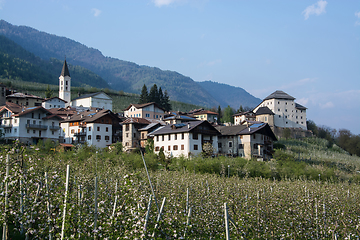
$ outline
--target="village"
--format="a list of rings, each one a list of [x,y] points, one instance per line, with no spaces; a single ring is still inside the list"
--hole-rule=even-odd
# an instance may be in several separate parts
[[[105,148],[121,141],[124,151],[132,151],[139,148],[144,148],[152,140],[155,153],[163,152],[166,157],[192,157],[206,151],[214,155],[238,156],[247,159],[269,160],[272,156],[273,150],[273,144],[278,138],[288,134],[295,138],[311,136],[311,132],[307,130],[306,117],[306,107],[295,102],[295,98],[280,90],[273,92],[252,110],[238,113],[233,115],[234,123],[218,124],[218,113],[203,109],[197,109],[187,112],[167,112],[154,102],[140,104],[132,103],[121,113],[112,113],[112,99],[104,92],[80,95],[76,99],[71,99],[71,79],[66,60],[65,59],[59,79],[59,96],[45,99],[30,94],[14,92],[7,95],[5,85],[0,86],[1,92],[0,101],[1,127],[4,141],[18,141],[27,145],[35,144],[40,140],[44,141],[49,139],[60,144],[64,149],[68,149],[78,144],[92,145],[98,148]]]

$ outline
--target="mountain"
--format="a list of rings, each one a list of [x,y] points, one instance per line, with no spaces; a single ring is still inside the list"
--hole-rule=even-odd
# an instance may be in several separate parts
[[[80,43],[70,39],[39,31],[30,27],[24,26],[16,26],[0,19],[0,35],[5,36],[40,58],[47,61],[54,59],[63,60],[65,55],[68,63],[83,67],[95,73],[105,80],[112,89],[127,92],[140,93],[141,89],[144,84],[149,87],[156,84],[164,90],[167,90],[169,95],[172,100],[210,107],[216,107],[219,105],[226,107],[231,100],[226,92],[222,95],[218,94],[211,94],[199,84],[189,77],[184,76],[174,71],[164,71],[155,67],[141,66],[134,63],[113,58],[103,56],[99,50],[88,47]],[[71,78],[75,80],[75,75]]]
[[[46,60],[37,57],[32,53],[26,50],[13,41],[0,34],[0,77],[4,79],[19,79],[24,81],[54,84],[58,84],[58,79],[63,65],[63,61],[53,58]],[[89,85],[94,87],[109,88],[109,84],[99,76],[84,68],[79,66],[68,65],[73,79],[72,86],[76,87]]]
[[[229,106],[235,109],[239,109],[240,106],[253,108],[260,104],[262,100],[253,96],[244,90],[243,88],[231,86],[226,84],[209,81],[204,81],[202,82],[198,82],[199,85],[208,92],[219,102],[221,106]]]

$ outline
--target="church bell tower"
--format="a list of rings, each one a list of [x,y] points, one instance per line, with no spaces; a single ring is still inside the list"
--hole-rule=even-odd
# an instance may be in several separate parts
[[[71,79],[67,64],[66,59],[65,59],[59,80],[59,98],[63,99],[63,100],[67,101],[66,106],[69,106],[71,101]]]

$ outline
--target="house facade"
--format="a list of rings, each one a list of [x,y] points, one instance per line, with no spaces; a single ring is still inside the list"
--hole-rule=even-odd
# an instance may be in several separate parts
[[[66,101],[58,97],[51,97],[53,98],[44,99],[42,102],[42,107],[46,109],[59,108],[65,108]]]
[[[105,110],[88,111],[80,112],[69,117],[61,122],[61,128],[64,134],[64,143],[71,144],[86,144],[95,146],[99,148],[103,148],[115,142],[114,135],[119,127],[119,120],[117,116],[109,110],[103,109]]]
[[[124,117],[128,118],[131,117],[139,118],[156,119],[164,119],[165,110],[157,105],[154,101],[149,103],[141,104],[131,104],[125,109],[124,110]]]
[[[5,135],[4,136],[5,140],[18,140],[23,143],[30,144],[36,144],[40,140],[49,139],[53,141],[59,141],[60,131],[59,123],[62,119],[58,116],[53,114],[41,106],[28,108],[27,109],[15,106],[10,104],[7,104],[1,108],[0,112],[1,120],[1,127]]]
[[[162,148],[167,157],[178,157],[182,156],[189,157],[197,155],[203,152],[203,145],[206,143],[210,143],[214,149],[214,153],[217,153],[218,149],[218,138],[219,132],[207,121],[193,121],[186,123],[174,124],[161,127],[149,134],[153,139],[154,143],[154,149],[155,153],[159,153]]]
[[[217,122],[218,115],[219,114],[208,110],[203,110],[196,112],[192,113],[192,116],[197,119],[200,120],[205,120],[209,122],[213,123]]]
[[[273,123],[275,127],[284,128],[300,128],[307,131],[306,118],[306,107],[303,106],[294,102],[295,98],[282,91],[277,90],[264,99],[258,106],[254,108],[253,112],[257,112],[259,108],[266,107],[270,109],[274,114],[274,123]]]
[[[221,134],[218,139],[218,144],[219,154],[242,157],[246,159],[256,158],[257,159],[266,160],[270,159],[273,151],[273,141],[277,140],[273,132],[268,124],[259,122],[248,126],[244,125],[222,126],[217,126],[216,128]]]
[[[132,117],[128,118],[122,122],[122,136],[123,146],[125,151],[133,150],[140,147],[141,134],[139,131],[139,129],[143,128],[151,124],[151,121],[147,119],[141,118]]]
[[[44,99],[40,97],[31,94],[23,93],[14,93],[5,97],[7,102],[11,102],[17,104],[21,106],[28,107],[33,107],[42,106],[42,102]]]
[[[234,125],[240,125],[244,123],[246,121],[255,121],[256,119],[256,114],[252,111],[247,111],[245,112],[241,112],[233,115],[234,121]]]
[[[95,92],[97,93],[85,94],[80,96],[76,98],[71,101],[71,106],[74,107],[94,108],[104,109],[112,111],[112,98],[107,95],[106,93],[102,92]]]

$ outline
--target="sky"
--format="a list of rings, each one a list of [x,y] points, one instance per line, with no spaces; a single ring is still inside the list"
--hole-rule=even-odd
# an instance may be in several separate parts
[[[259,0],[255,1],[233,0],[111,0],[103,1],[83,0],[0,0],[0,18],[14,25],[23,25],[32,27],[38,30],[72,39],[89,47],[100,50],[103,55],[140,64],[178,72],[197,81],[209,80],[243,88],[254,96],[263,99],[277,90],[281,90],[296,98],[295,102],[307,107],[307,119],[313,121],[319,126],[325,126],[335,129],[348,129],[354,134],[360,134],[360,0],[304,0],[298,1],[276,0]]]

